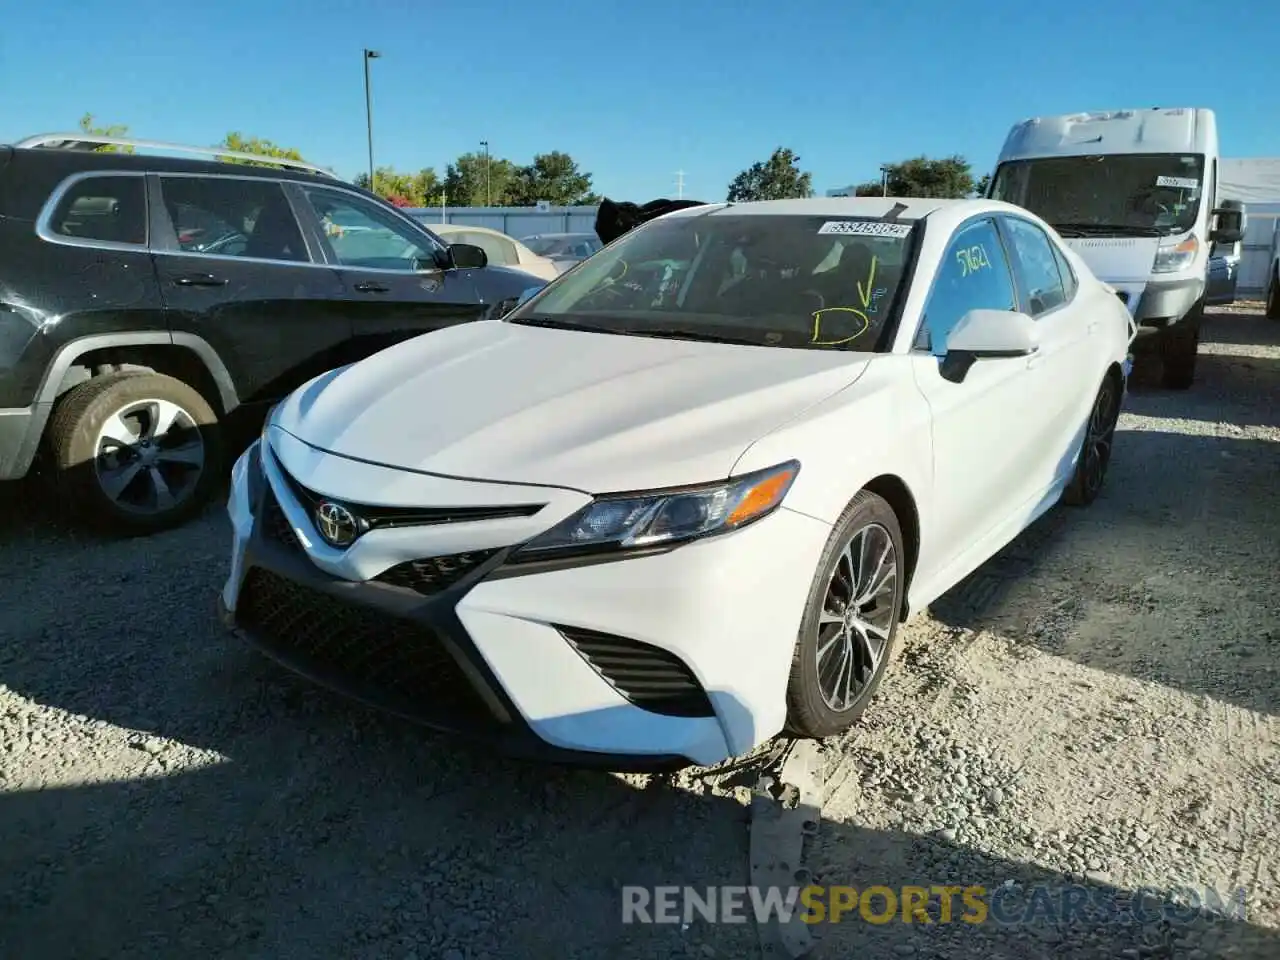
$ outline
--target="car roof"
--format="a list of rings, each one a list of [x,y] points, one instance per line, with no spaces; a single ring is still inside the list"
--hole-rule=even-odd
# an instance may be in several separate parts
[[[983,213],[1012,213],[1038,220],[1025,209],[1005,202],[984,198],[960,199],[891,197],[856,197],[810,198],[711,204],[682,209],[660,216],[657,220],[684,218],[751,215],[756,216],[818,216],[879,219],[892,215],[899,221],[932,220],[945,229],[952,227],[973,216]]]

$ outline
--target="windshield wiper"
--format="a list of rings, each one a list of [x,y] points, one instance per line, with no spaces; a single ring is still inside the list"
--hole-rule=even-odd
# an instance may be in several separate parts
[[[534,315],[525,317],[509,318],[504,322],[516,324],[547,328],[587,332],[595,332],[613,334],[622,334],[628,331],[616,328],[570,320],[547,315]]]
[[[1073,235],[1078,237],[1095,236],[1148,236],[1153,237],[1165,235],[1165,231],[1155,227],[1151,227],[1123,224],[1105,224],[1077,222],[1053,223],[1054,228],[1063,236]]]
[[[658,327],[628,328],[619,332],[629,335],[662,338],[682,339],[694,341],[756,346],[767,346],[774,345],[775,341],[769,339],[768,334],[755,338],[713,332],[708,330],[674,326],[660,326]]]

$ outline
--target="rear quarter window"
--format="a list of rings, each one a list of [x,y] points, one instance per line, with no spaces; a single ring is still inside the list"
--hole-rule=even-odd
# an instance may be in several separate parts
[[[104,175],[84,178],[74,182],[61,195],[48,218],[47,229],[51,234],[88,244],[99,243],[125,244],[143,246],[147,241],[147,210],[144,178],[140,176]]]

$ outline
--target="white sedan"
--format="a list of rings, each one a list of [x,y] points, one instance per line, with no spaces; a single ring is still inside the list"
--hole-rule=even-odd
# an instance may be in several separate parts
[[[222,603],[225,623],[284,664],[328,686],[430,726],[492,739],[514,753],[627,770],[713,763],[747,752],[779,732],[822,738],[847,728],[869,703],[885,669],[899,624],[960,581],[1059,500],[1088,505],[1101,491],[1127,379],[1132,328],[1126,308],[1039,218],[999,201],[844,198],[705,205],[645,223],[501,318],[444,328],[311,380],[274,409],[260,439],[236,463],[229,506],[235,537]]]

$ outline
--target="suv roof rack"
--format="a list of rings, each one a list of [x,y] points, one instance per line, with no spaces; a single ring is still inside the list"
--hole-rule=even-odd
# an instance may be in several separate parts
[[[100,136],[77,132],[73,133],[52,133],[30,136],[12,145],[17,148],[27,149],[36,148],[81,149],[94,146],[113,145],[155,150],[185,152],[215,158],[230,158],[274,165],[336,179],[340,179],[334,172],[313,164],[306,162],[214,147],[203,147],[160,141],[144,140],[124,137]]]

